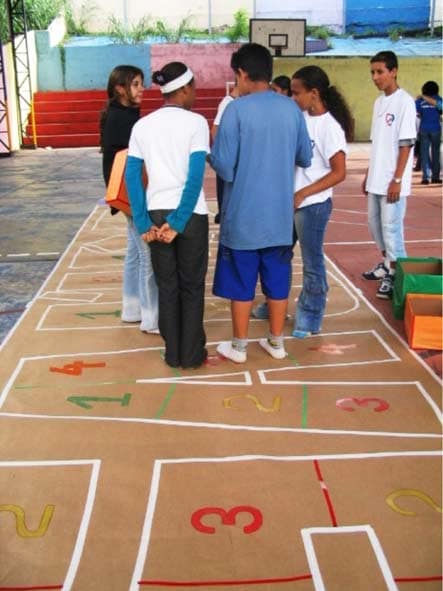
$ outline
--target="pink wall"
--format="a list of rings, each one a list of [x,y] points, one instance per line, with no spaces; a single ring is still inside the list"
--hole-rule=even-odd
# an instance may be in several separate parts
[[[193,43],[191,44],[160,44],[151,46],[151,71],[159,70],[167,63],[173,61],[180,61],[185,63],[193,71],[196,80],[197,88],[218,88],[225,87],[226,82],[235,80],[230,65],[231,54],[241,45],[237,43],[221,43],[201,44]]]

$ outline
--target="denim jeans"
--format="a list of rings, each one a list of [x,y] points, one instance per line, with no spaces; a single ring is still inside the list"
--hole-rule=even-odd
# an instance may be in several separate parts
[[[158,290],[152,265],[150,248],[147,243],[143,241],[134,224],[132,217],[126,216],[128,233],[127,246],[127,251],[124,264],[122,304],[122,320],[128,322],[136,322],[141,321],[140,330],[145,331],[153,330],[158,328]]]
[[[387,195],[380,195],[368,193],[368,219],[369,229],[374,240],[381,252],[385,252],[385,258],[391,261],[395,261],[400,257],[406,257],[406,252],[404,242],[404,219],[406,211],[407,197],[403,196],[396,203],[387,203]]]
[[[332,210],[332,200],[329,198],[324,202],[297,209],[294,217],[296,234],[300,244],[303,267],[303,281],[302,290],[298,299],[295,316],[294,329],[309,332],[316,332],[320,331],[326,305],[328,287],[323,249],[323,245],[326,226]]]
[[[188,368],[200,366],[208,356],[205,348],[206,340],[203,324],[204,308],[205,280],[208,263],[208,216],[192,214],[183,232],[178,234],[170,244],[155,241],[151,243],[152,260],[159,290],[159,325],[160,333],[165,342],[165,361],[169,366]],[[151,210],[149,214],[154,224],[160,227],[171,210]]]
[[[427,180],[429,176],[429,171],[431,171],[431,176],[432,180],[438,180],[440,177],[440,153],[441,131],[429,132],[425,132],[421,131],[419,134],[420,142],[420,154],[423,180]]]

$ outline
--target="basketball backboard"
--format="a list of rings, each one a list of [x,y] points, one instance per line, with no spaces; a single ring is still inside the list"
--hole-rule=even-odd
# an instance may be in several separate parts
[[[250,19],[250,33],[249,38],[250,42],[258,43],[268,48],[274,57],[293,57],[304,56],[306,52],[305,42],[306,32],[306,19]]]

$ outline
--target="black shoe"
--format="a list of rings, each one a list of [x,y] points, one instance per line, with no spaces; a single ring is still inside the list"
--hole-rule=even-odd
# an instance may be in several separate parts
[[[431,182],[433,184],[441,184],[443,183],[442,179],[432,179]]]
[[[382,299],[392,299],[394,283],[394,275],[388,273],[382,280],[379,288],[375,296]]]
[[[423,179],[421,182],[422,185],[429,185],[429,180],[427,179]]]
[[[363,278],[367,280],[382,280],[385,276],[389,274],[389,270],[385,265],[383,261],[382,261],[373,268],[368,271],[362,273]]]

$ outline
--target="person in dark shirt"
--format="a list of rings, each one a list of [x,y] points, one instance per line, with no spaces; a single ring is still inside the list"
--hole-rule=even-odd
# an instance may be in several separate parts
[[[140,117],[140,106],[142,101],[144,76],[142,70],[134,66],[125,65],[115,67],[109,77],[107,89],[108,102],[100,117],[100,142],[103,156],[102,165],[104,181],[108,185],[115,156],[118,151],[128,148],[131,132],[134,125]],[[135,227],[131,216],[126,216],[128,228],[128,242],[124,266],[121,320],[125,322],[139,322],[141,331],[158,334],[158,291],[152,266],[150,248],[148,244],[142,240]],[[118,210],[111,208],[111,213],[116,214]]]

